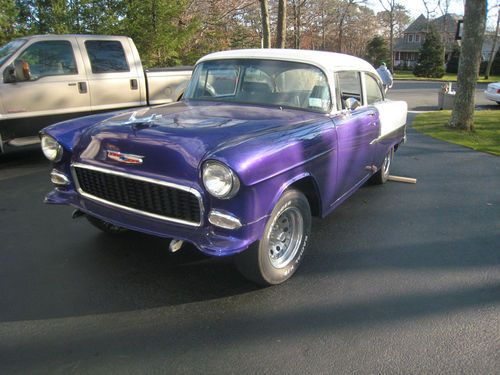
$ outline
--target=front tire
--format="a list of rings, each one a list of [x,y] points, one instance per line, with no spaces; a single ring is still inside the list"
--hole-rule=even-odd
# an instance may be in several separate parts
[[[309,240],[311,229],[311,211],[307,198],[299,191],[291,189],[284,192],[274,208],[267,223],[261,240],[256,242],[252,246],[235,257],[235,262],[238,269],[246,278],[262,286],[266,286],[280,284],[289,279],[296,271],[300,264]]]
[[[97,218],[89,215],[85,215],[87,220],[95,227],[108,234],[116,235],[124,233],[128,231],[127,229],[115,225]]]

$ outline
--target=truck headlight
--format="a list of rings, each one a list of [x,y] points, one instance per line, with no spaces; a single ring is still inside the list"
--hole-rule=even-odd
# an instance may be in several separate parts
[[[228,199],[236,195],[240,187],[240,183],[238,178],[230,168],[220,162],[212,161],[208,161],[203,164],[202,175],[203,183],[207,191],[216,198],[223,199]]]
[[[44,154],[46,158],[53,162],[57,162],[61,160],[63,152],[63,148],[55,139],[50,136],[43,134],[41,140],[41,147]]]

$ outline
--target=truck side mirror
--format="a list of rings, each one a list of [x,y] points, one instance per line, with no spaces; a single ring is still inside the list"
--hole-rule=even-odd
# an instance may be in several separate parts
[[[7,66],[4,71],[3,74],[3,79],[4,83],[11,83],[16,82],[15,69],[13,64]]]

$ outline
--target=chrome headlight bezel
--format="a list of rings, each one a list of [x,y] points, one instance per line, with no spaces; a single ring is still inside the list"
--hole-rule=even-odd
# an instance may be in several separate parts
[[[223,163],[214,160],[210,160],[203,163],[202,170],[202,178],[203,184],[208,193],[214,197],[220,199],[229,199],[235,196],[238,192],[240,187],[240,183],[239,179],[232,169]],[[222,184],[224,185],[217,189],[217,185],[221,185]]]
[[[57,162],[61,160],[63,153],[63,149],[61,145],[52,137],[46,134],[41,135],[41,147],[42,151],[47,159],[53,162]]]

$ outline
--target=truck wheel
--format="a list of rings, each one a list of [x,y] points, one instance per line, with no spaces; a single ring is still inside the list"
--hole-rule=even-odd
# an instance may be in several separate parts
[[[120,227],[110,223],[94,217],[93,216],[85,215],[88,221],[95,227],[106,233],[115,235],[127,232],[128,230],[122,227]]]
[[[394,148],[391,148],[385,157],[381,167],[380,168],[370,179],[372,183],[377,184],[383,184],[387,181],[390,171],[390,169],[394,155]]]
[[[299,266],[308,243],[311,230],[311,213],[308,201],[300,191],[289,189],[283,194],[275,206],[267,223],[261,240],[256,242],[252,246],[235,257],[235,262],[238,269],[246,278],[262,286],[276,285],[282,283],[291,277]]]

